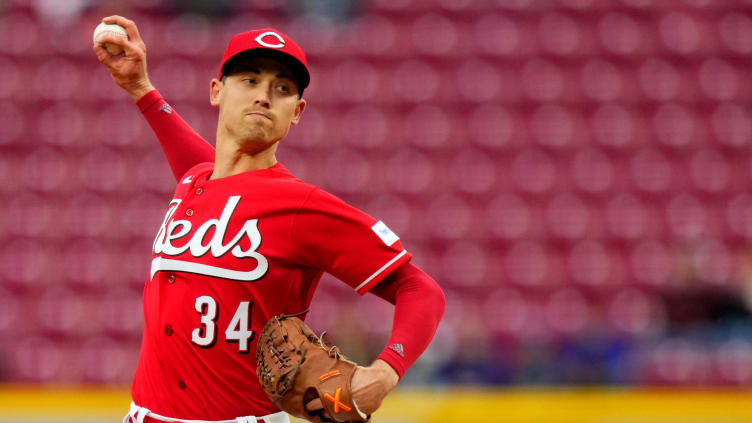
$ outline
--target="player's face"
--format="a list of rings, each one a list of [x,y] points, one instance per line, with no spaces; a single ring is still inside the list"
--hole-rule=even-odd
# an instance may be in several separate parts
[[[286,66],[272,59],[259,57],[250,59],[234,68],[233,72],[221,81],[214,79],[211,85],[211,104],[219,107],[218,142],[221,136],[226,136],[238,143],[239,149],[251,154],[259,152],[271,146],[286,136],[291,126],[298,123],[306,104],[299,96],[296,81],[292,73]]]

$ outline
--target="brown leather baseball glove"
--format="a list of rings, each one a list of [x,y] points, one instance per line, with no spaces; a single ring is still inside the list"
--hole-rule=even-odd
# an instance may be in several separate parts
[[[336,346],[327,347],[323,342],[324,333],[318,338],[305,323],[296,317],[302,313],[295,315],[282,315],[273,317],[265,326],[259,337],[256,356],[257,362],[257,373],[262,387],[274,404],[291,415],[317,423],[330,422],[342,423],[351,422],[369,422],[371,417],[360,412],[352,399],[351,381],[357,365],[344,357]],[[305,406],[318,398],[324,407],[311,411]]]

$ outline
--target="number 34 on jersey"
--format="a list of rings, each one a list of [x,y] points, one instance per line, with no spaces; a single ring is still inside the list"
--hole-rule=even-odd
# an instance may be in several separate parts
[[[216,301],[212,296],[204,295],[196,298],[195,303],[195,310],[200,316],[200,326],[192,331],[191,337],[191,341],[196,345],[203,348],[211,348],[217,341],[217,327],[216,323],[219,315],[219,309]],[[233,316],[224,333],[224,340],[229,343],[233,342],[237,342],[240,353],[250,353],[250,345],[255,336],[255,332],[251,330],[251,314],[253,305],[253,301],[242,301],[239,304]]]

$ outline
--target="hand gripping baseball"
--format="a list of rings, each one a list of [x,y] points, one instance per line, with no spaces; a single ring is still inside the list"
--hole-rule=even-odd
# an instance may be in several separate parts
[[[122,88],[136,100],[155,88],[148,79],[146,60],[146,47],[134,22],[121,16],[113,15],[102,19],[105,24],[116,24],[122,26],[127,31],[128,39],[113,35],[103,35],[93,47],[94,52],[100,62],[106,66],[116,84]],[[114,44],[123,48],[124,54],[112,56],[104,47],[104,43]]]
[[[316,336],[301,320],[291,316],[282,315],[272,318],[266,325],[260,336],[257,351],[257,370],[260,384],[272,401],[283,410],[294,416],[306,419],[316,423],[329,422],[345,423],[370,421],[370,414],[379,407],[384,397],[396,384],[397,374],[391,368],[385,369],[388,364],[378,361],[369,367],[361,367],[346,359],[336,346],[327,346],[320,337]]]

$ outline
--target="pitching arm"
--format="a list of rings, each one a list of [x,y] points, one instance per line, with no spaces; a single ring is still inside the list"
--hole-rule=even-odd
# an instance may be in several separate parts
[[[139,99],[137,105],[157,137],[176,180],[180,179],[187,171],[199,163],[214,162],[215,158],[215,148],[201,137],[162,97],[155,88]]]
[[[162,97],[149,80],[146,63],[146,47],[134,22],[121,16],[113,15],[101,20],[108,24],[117,24],[126,29],[128,39],[112,35],[105,35],[92,47],[98,59],[109,71],[115,83],[131,95],[158,138],[176,180],[196,164],[214,161],[215,151],[213,147],[188,125]],[[123,47],[125,53],[111,56],[103,46],[105,42]]]

